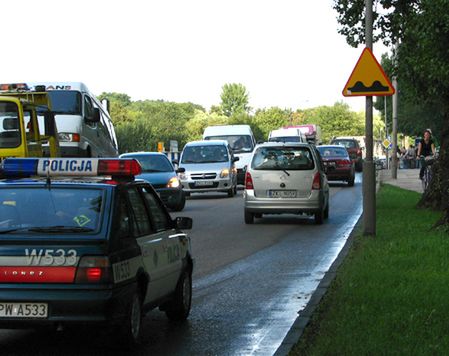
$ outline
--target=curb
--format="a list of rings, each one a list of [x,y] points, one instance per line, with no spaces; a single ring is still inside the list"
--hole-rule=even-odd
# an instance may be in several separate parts
[[[283,341],[274,354],[276,356],[284,356],[289,355],[290,351],[296,344],[298,342],[322,298],[326,293],[328,288],[335,278],[339,267],[346,257],[352,245],[356,231],[362,222],[363,214],[362,214],[355,225],[351,232],[350,232],[345,244],[332,264],[328,271],[327,271],[314,292],[311,297],[305,308],[297,313],[299,314]]]

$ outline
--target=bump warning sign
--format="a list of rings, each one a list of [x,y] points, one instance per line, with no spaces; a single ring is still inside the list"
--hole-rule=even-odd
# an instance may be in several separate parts
[[[350,77],[343,90],[343,96],[349,97],[350,96],[388,96],[393,95],[395,91],[393,86],[389,80],[381,66],[377,61],[372,52],[367,46],[363,51]]]

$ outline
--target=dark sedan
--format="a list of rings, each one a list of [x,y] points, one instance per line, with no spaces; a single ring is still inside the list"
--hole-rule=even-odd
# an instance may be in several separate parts
[[[148,181],[154,188],[166,206],[172,210],[177,211],[183,210],[185,203],[185,195],[183,192],[182,187],[178,178],[177,173],[169,159],[163,153],[155,152],[134,152],[120,155],[120,158],[134,158],[138,160],[142,167],[142,173],[135,178]]]
[[[326,174],[329,181],[347,181],[349,186],[353,186],[355,178],[355,167],[354,163],[349,156],[347,149],[345,147],[338,145],[325,145],[321,146],[316,146],[321,155],[322,159],[324,165],[326,170]]]

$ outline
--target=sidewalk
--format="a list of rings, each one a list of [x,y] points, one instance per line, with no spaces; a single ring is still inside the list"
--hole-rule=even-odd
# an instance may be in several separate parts
[[[396,186],[405,189],[415,191],[421,193],[423,192],[421,180],[419,178],[419,169],[397,169],[397,179],[393,179],[391,170],[387,170],[379,170],[379,178],[380,182]]]

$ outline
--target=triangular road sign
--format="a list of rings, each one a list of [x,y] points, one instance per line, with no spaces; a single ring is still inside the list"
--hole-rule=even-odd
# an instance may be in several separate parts
[[[366,47],[363,51],[356,65],[343,90],[343,96],[349,97],[352,96],[390,96],[394,94],[395,90],[381,66],[374,56],[370,48]]]

